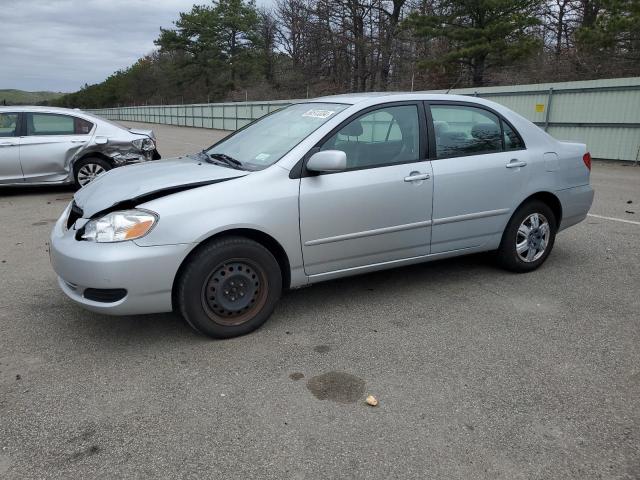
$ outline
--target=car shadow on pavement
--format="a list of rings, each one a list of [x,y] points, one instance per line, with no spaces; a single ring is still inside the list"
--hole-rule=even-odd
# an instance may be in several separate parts
[[[206,342],[207,338],[194,332],[179,315],[172,313],[123,316],[110,316],[86,311],[80,307],[74,305],[71,315],[75,321],[69,323],[67,328],[73,331],[73,336],[80,336],[92,341],[88,344],[93,345],[98,344],[106,348],[110,345],[120,348],[126,345],[135,348],[143,344],[150,345],[161,343],[165,343],[169,340],[176,343],[191,342],[199,340]]]
[[[377,300],[383,300],[387,298],[391,305],[396,301],[397,296],[415,290],[427,292],[432,291],[435,286],[441,287],[446,284],[455,284],[462,279],[484,275],[502,274],[506,272],[497,266],[492,253],[479,253],[470,255],[411,265],[333,280],[316,284],[309,287],[290,291],[283,296],[282,302],[295,302],[302,301],[311,308],[315,307],[325,309],[333,302],[358,302],[365,298],[369,292],[377,292]]]
[[[54,185],[32,186],[0,186],[0,197],[11,197],[49,194],[74,194],[78,189],[72,185]]]
[[[453,283],[473,275],[484,275],[503,272],[496,268],[491,254],[477,254],[376,272],[319,283],[309,287],[285,292],[274,314],[258,332],[268,335],[273,331],[300,329],[307,322],[313,321],[316,313],[328,312],[335,304],[356,309],[374,295],[377,303],[384,302],[391,306],[397,301],[398,295],[405,295],[415,290],[427,292],[433,290],[434,284]],[[86,311],[80,307],[72,305],[70,315],[75,321],[68,322],[68,328],[74,330],[74,335],[91,338],[101,345],[128,345],[163,343],[168,340],[175,343],[187,343],[212,341],[207,337],[194,331],[179,315],[174,313],[122,316],[110,316]],[[292,315],[285,312],[297,312]]]

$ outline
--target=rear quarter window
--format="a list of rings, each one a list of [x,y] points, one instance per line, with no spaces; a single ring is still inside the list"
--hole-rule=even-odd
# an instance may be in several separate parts
[[[93,128],[94,124],[84,119],[74,117],[75,127],[75,133],[82,135],[89,134]]]

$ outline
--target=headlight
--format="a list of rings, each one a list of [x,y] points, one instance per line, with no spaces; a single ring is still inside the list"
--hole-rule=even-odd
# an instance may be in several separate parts
[[[148,233],[158,221],[158,216],[153,212],[142,210],[125,210],[121,211],[112,212],[98,219],[91,220],[85,224],[84,231],[80,237],[84,240],[98,242],[118,242],[136,239],[142,237]]]
[[[155,143],[152,139],[147,137],[148,138],[142,138],[133,140],[132,143],[138,150],[147,151],[151,151],[155,149],[156,148]]]

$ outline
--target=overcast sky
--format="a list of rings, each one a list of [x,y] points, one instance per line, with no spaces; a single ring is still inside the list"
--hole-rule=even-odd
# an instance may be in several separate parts
[[[118,69],[129,66],[142,56],[152,51],[161,26],[171,27],[181,11],[189,11],[195,0],[0,0],[0,89],[11,88],[32,91],[47,90],[68,92],[77,90],[86,83],[98,83]],[[207,4],[208,0],[200,0],[194,3]]]

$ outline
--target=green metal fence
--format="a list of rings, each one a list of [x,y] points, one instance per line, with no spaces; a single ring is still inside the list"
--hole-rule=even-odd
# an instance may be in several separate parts
[[[263,102],[244,102],[174,105],[134,106],[87,110],[87,111],[111,120],[122,121],[130,121],[215,129],[224,130],[235,130],[266,114],[291,104],[293,101],[265,101]]]
[[[524,85],[461,89],[451,90],[450,93],[483,97],[500,103],[524,116],[559,139],[586,143],[595,158],[639,161],[640,157],[640,77],[630,78]],[[91,112],[112,120],[144,122],[228,130],[235,130],[262,116],[299,100],[154,106],[138,106],[91,110]]]

